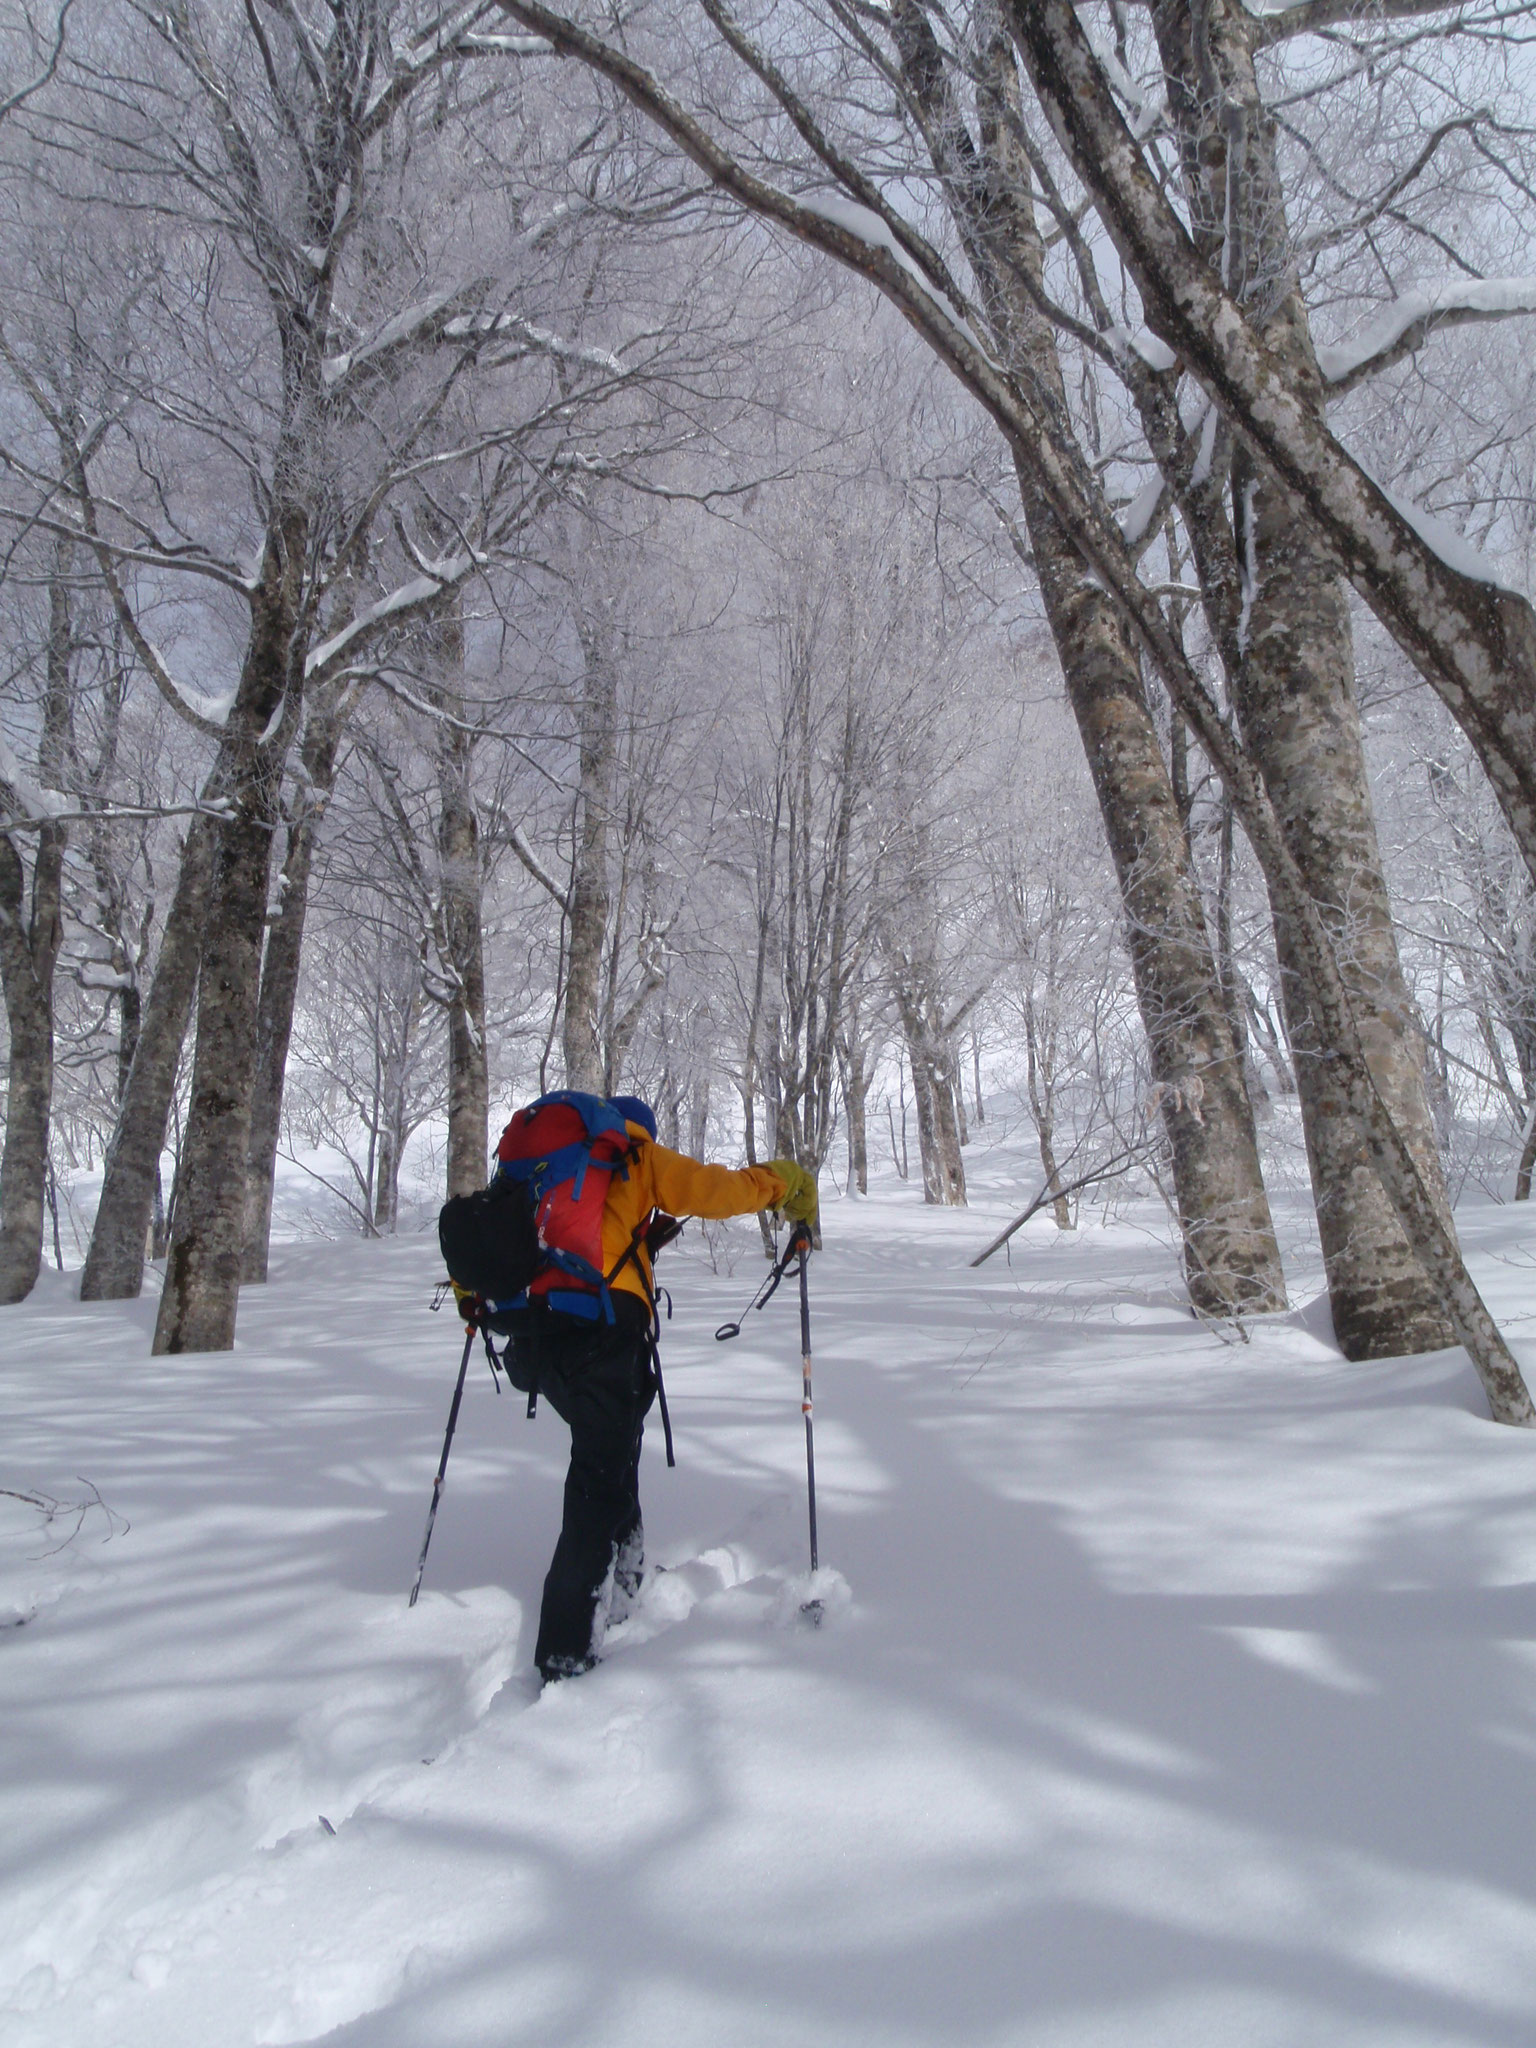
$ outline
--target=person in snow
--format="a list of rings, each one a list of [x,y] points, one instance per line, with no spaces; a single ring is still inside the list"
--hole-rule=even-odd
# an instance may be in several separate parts
[[[776,1208],[793,1222],[814,1223],[817,1201],[814,1178],[790,1159],[738,1169],[703,1163],[658,1143],[653,1109],[637,1097],[610,1097],[635,1144],[626,1175],[612,1176],[602,1214],[603,1270],[609,1274],[615,1321],[589,1321],[551,1309],[533,1315],[513,1334],[511,1370],[525,1391],[535,1389],[571,1428],[571,1450],[561,1531],[544,1584],[534,1662],[544,1683],[583,1673],[597,1661],[598,1612],[611,1577],[615,1599],[626,1606],[638,1592],[643,1568],[643,1529],[637,1479],[644,1420],[658,1390],[653,1358],[654,1284],[643,1232],[652,1212],[717,1219]]]

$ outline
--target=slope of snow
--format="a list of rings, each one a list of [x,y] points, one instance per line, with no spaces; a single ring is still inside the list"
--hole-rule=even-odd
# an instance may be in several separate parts
[[[1014,1203],[927,1213],[905,1190],[833,1207],[813,1277],[824,1626],[800,1621],[806,1542],[796,1314],[787,1289],[727,1347],[710,1339],[762,1275],[745,1228],[717,1273],[693,1229],[667,1275],[678,1303],[666,1350],[680,1469],[667,1473],[653,1435],[644,1481],[654,1576],[598,1672],[537,1698],[528,1670],[539,1590],[558,1515],[565,1432],[473,1369],[420,1606],[405,1605],[458,1355],[455,1327],[428,1314],[432,1241],[280,1247],[269,1287],[246,1294],[233,1356],[148,1359],[153,1302],[78,1307],[64,1275],[1,1316],[4,1488],[106,1504],[43,1532],[35,1508],[0,1497],[0,2036],[10,2048],[213,2048],[324,2040],[375,2048],[1026,2048],[1515,2048],[1536,2036],[1536,1437],[1492,1427],[1461,1355],[1346,1367],[1315,1304],[1226,1343],[1180,1311],[1170,1256],[1145,1211],[1063,1241],[1043,1217],[979,1274],[965,1266]],[[1525,1209],[1473,1209],[1462,1220],[1478,1271],[1517,1343],[1528,1329],[1536,1231]]]

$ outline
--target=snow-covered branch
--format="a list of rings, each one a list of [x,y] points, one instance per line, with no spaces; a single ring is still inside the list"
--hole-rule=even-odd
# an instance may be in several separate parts
[[[109,823],[142,820],[156,821],[183,816],[206,816],[223,820],[233,815],[232,806],[226,802],[211,800],[182,804],[122,805],[110,803],[75,809],[59,804],[49,793],[36,791],[34,785],[33,792],[47,807],[35,815],[17,815],[0,820],[0,831],[35,830],[50,824],[74,822]],[[0,762],[0,795],[10,780]]]
[[[1319,368],[1335,396],[1417,351],[1440,328],[1485,322],[1536,313],[1536,276],[1478,280],[1459,279],[1405,293],[1376,314],[1350,342],[1317,348]]]
[[[483,313],[469,309],[484,296],[494,280],[483,278],[449,288],[400,311],[358,348],[326,358],[322,372],[327,388],[336,394],[363,372],[379,368],[387,360],[412,346],[486,342],[503,338],[522,343],[529,353],[548,355],[620,378],[626,374],[624,365],[611,351],[574,342],[515,313]]]
[[[1247,10],[1253,18],[1252,36],[1256,49],[1268,49],[1297,36],[1317,33],[1341,25],[1362,27],[1371,22],[1413,19],[1435,14],[1454,14],[1453,28],[1468,20],[1483,25],[1497,25],[1536,12],[1531,0],[1521,0],[1519,5],[1469,8],[1447,5],[1445,0],[1293,0],[1293,4],[1271,8],[1246,0]]]
[[[570,908],[568,892],[563,889],[539,860],[519,828],[511,827],[507,834],[507,841],[526,871],[543,887],[563,913],[568,913]]]
[[[375,603],[364,608],[341,629],[310,651],[305,664],[305,676],[311,679],[336,667],[344,654],[380,628],[426,610],[453,589],[461,585],[483,565],[483,557],[470,551],[432,564],[428,571],[402,584]]]

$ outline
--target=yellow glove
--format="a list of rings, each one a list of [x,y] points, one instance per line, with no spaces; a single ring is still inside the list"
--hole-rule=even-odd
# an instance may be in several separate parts
[[[478,1324],[484,1309],[484,1304],[479,1296],[460,1287],[458,1283],[450,1280],[455,1301],[461,1320],[466,1326]]]
[[[814,1225],[819,1210],[816,1183],[812,1175],[792,1160],[775,1159],[767,1162],[767,1169],[787,1184],[785,1193],[775,1206],[792,1222]]]

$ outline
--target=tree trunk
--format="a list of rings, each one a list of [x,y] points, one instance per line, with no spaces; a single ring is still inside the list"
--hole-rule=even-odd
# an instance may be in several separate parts
[[[849,1193],[868,1194],[867,1096],[871,1084],[867,1048],[856,1016],[844,1032],[840,1046],[844,1102],[848,1125]]]
[[[925,1202],[936,1205],[966,1206],[966,1187],[948,1046],[937,1039],[932,1019],[938,1008],[937,999],[897,980],[895,998],[912,1074]]]
[[[489,1165],[489,1085],[486,1031],[483,931],[483,884],[478,819],[472,786],[473,738],[459,726],[445,721],[439,734],[438,763],[440,802],[438,833],[445,968],[451,986],[448,1007],[448,1196],[467,1194],[484,1185]],[[440,699],[452,717],[463,718],[463,696],[456,683],[462,670],[462,625],[455,617],[444,666],[447,675]]]
[[[1424,1084],[1422,1051],[1401,969],[1376,835],[1353,685],[1353,638],[1337,565],[1271,477],[1239,446],[1232,470],[1233,546],[1244,577],[1242,616],[1222,617],[1226,571],[1211,578],[1207,609],[1227,654],[1229,681],[1247,747],[1258,765],[1308,889],[1334,941],[1342,975],[1353,996],[1375,1084],[1450,1227],[1450,1214]],[[1249,307],[1272,350],[1322,407],[1322,391],[1304,303],[1294,288],[1273,125],[1261,101],[1249,41],[1252,17],[1215,0],[1203,9],[1198,29],[1188,6],[1164,2],[1154,17],[1182,143],[1198,243]],[[1346,1357],[1360,1359],[1441,1348],[1453,1341],[1448,1318],[1379,1181],[1299,984],[1293,935],[1279,916],[1276,940],[1335,1330]],[[1212,84],[1220,101],[1220,125],[1213,119]],[[1196,552],[1208,559],[1214,537]]]
[[[371,1220],[375,1234],[381,1236],[393,1235],[396,1229],[398,1213],[398,1181],[402,1148],[400,1142],[397,1116],[391,1113],[380,1131],[374,1167],[374,1191]]]
[[[157,1206],[159,1164],[196,985],[212,864],[212,820],[195,817],[184,842],[176,890],[169,910],[129,1072],[121,1094],[117,1121],[106,1155],[103,1185],[81,1281],[81,1300],[131,1299],[141,1293],[148,1232]]]
[[[1059,1181],[1059,1167],[1054,1150],[1054,1061],[1052,1053],[1054,1035],[1043,1045],[1036,1011],[1032,1000],[1027,1000],[1025,1008],[1026,1078],[1028,1099],[1037,1130],[1037,1141],[1047,1190],[1056,1188]],[[1057,1229],[1065,1231],[1074,1227],[1069,1197],[1057,1192],[1053,1198],[1053,1214]]]
[[[5,1140],[0,1159],[0,1303],[20,1302],[33,1290],[41,1266],[54,1058],[53,979],[61,938],[60,891],[66,836],[63,826],[49,825],[39,830],[29,898],[23,863],[10,836],[0,831],[0,961],[10,1040]]]
[[[153,1345],[154,1354],[229,1350],[234,1338],[244,1238],[246,1172],[256,1065],[261,956],[286,733],[276,715],[303,672],[295,638],[308,528],[305,517],[292,509],[269,533],[261,580],[253,596],[251,640],[220,750],[220,782],[232,813],[218,825],[198,989],[196,1048],[178,1199]]]
[[[1223,1004],[1182,819],[1142,686],[1139,654],[1128,626],[1052,503],[1038,468],[1016,457],[1021,500],[1043,598],[1100,807],[1126,913],[1126,930],[1157,1096],[1168,1138],[1190,1300],[1205,1315],[1271,1311],[1285,1306],[1283,1274],[1263,1183],[1245,1078]],[[903,0],[891,17],[908,87],[927,118],[936,168],[986,296],[988,315],[1021,375],[1066,417],[1068,410],[1055,336],[1029,293],[1043,276],[1044,249],[1030,199],[1033,176],[1019,143],[1017,82],[1012,53],[999,37],[983,53],[979,154],[960,119],[942,54],[926,14],[913,0]]]
[[[578,816],[571,892],[563,1041],[567,1087],[603,1093],[604,1071],[601,1018],[603,944],[611,905],[608,853],[617,759],[617,685],[612,650],[596,629],[582,631],[586,667],[580,739]]]
[[[252,1102],[246,1180],[242,1284],[261,1284],[267,1280],[277,1152],[280,1138],[284,1079],[300,976],[312,863],[318,834],[333,784],[343,719],[335,687],[326,689],[309,712],[301,754],[306,778],[295,799],[297,813],[290,823],[277,912],[268,931],[262,963],[257,1026],[258,1048]]]
[[[0,1157],[0,1304],[23,1301],[35,1285],[41,1264],[54,1068],[54,976],[63,936],[62,887],[68,830],[60,823],[38,828],[29,899],[23,862],[12,838],[0,831],[0,968],[10,1039],[5,1140]],[[62,788],[71,713],[70,694],[73,634],[68,577],[70,544],[57,543],[55,575],[51,578],[49,631],[45,660],[45,693],[39,755],[39,781],[45,789]]]
[[[1257,487],[1255,517],[1261,535],[1248,655],[1233,681],[1245,739],[1259,766],[1308,889],[1335,943],[1340,970],[1352,996],[1373,1079],[1449,1229],[1450,1213],[1424,1082],[1422,1053],[1400,964],[1378,849],[1353,691],[1349,623],[1341,589],[1278,492]],[[1283,995],[1336,1335],[1346,1358],[1363,1359],[1439,1349],[1454,1341],[1449,1321],[1370,1160],[1323,1035],[1307,1004],[1288,920],[1281,914],[1274,924]]]
[[[1260,1170],[1252,1110],[1208,940],[1200,894],[1175,796],[1141,682],[1138,657],[1126,625],[1021,466],[1020,485],[1041,586],[1099,803],[1126,914],[1126,933],[1156,1093],[1168,1141],[1190,1299],[1201,1314],[1260,1313],[1286,1305],[1280,1259]]]

